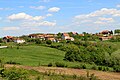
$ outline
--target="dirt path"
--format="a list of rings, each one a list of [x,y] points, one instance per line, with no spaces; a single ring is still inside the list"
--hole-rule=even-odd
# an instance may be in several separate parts
[[[64,68],[60,68],[56,67],[58,68],[54,67],[41,67],[43,66],[39,67],[33,67],[29,66],[15,65],[8,65],[8,64],[4,66],[7,68],[13,67],[13,66],[17,68],[21,68],[29,70],[33,69],[34,70],[41,72],[43,72],[43,73],[48,71],[53,72],[55,72],[57,74],[61,74],[74,75],[74,74],[79,75],[86,75],[87,70],[79,69]],[[96,76],[101,79],[104,80],[120,80],[120,73],[108,72],[99,71],[93,70],[89,70],[89,73],[92,74],[94,73],[95,75]]]

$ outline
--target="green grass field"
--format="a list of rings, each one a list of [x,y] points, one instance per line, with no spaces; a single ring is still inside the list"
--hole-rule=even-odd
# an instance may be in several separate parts
[[[41,46],[20,46],[18,50],[17,47],[10,48],[4,49],[0,49],[0,58],[4,59],[5,62],[7,62],[11,61],[19,63],[23,65],[29,65],[33,66],[42,65],[46,65],[51,62],[59,61],[63,61],[64,56],[65,52],[55,49]]]

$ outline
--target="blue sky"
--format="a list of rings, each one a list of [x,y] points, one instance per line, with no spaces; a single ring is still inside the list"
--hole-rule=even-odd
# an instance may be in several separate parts
[[[80,33],[85,32],[94,33],[99,32],[103,30],[109,30],[120,29],[120,0],[0,0],[0,37],[6,36],[8,35],[15,36],[26,35],[32,33],[50,33],[67,32],[71,31]]]

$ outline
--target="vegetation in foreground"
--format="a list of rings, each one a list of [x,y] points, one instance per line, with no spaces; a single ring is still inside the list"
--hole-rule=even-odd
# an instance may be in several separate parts
[[[4,68],[4,64],[2,60],[0,60],[0,79],[5,80],[100,80],[93,74],[89,74],[89,72],[87,72],[86,76],[81,76],[73,75],[69,76],[71,75],[60,74],[62,73],[56,74],[55,72],[51,71],[47,71],[43,73],[41,73],[37,71],[33,70],[26,70],[26,69],[11,67],[13,68]]]
[[[1,74],[1,78],[0,79],[5,80],[100,80],[93,74],[89,74],[89,72],[86,72],[86,76],[81,76],[73,75],[69,76],[71,75],[60,74],[56,74],[53,72],[47,71],[49,72],[41,73],[34,70],[28,70],[22,69],[18,69],[14,67],[13,68],[5,69],[3,71],[4,74]]]

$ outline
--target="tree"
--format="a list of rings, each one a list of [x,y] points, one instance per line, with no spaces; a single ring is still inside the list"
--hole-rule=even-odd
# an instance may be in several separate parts
[[[51,40],[47,40],[46,43],[47,44],[52,44],[52,41]]]
[[[80,55],[80,49],[75,45],[72,44],[67,47],[68,48],[65,55],[65,60],[72,61],[78,61],[80,58],[79,53]]]
[[[114,34],[120,34],[120,29],[116,29],[114,32],[116,33]]]
[[[41,44],[43,42],[39,39],[36,39],[35,42],[37,44]]]
[[[0,39],[0,43],[4,42],[3,41],[1,37]]]

